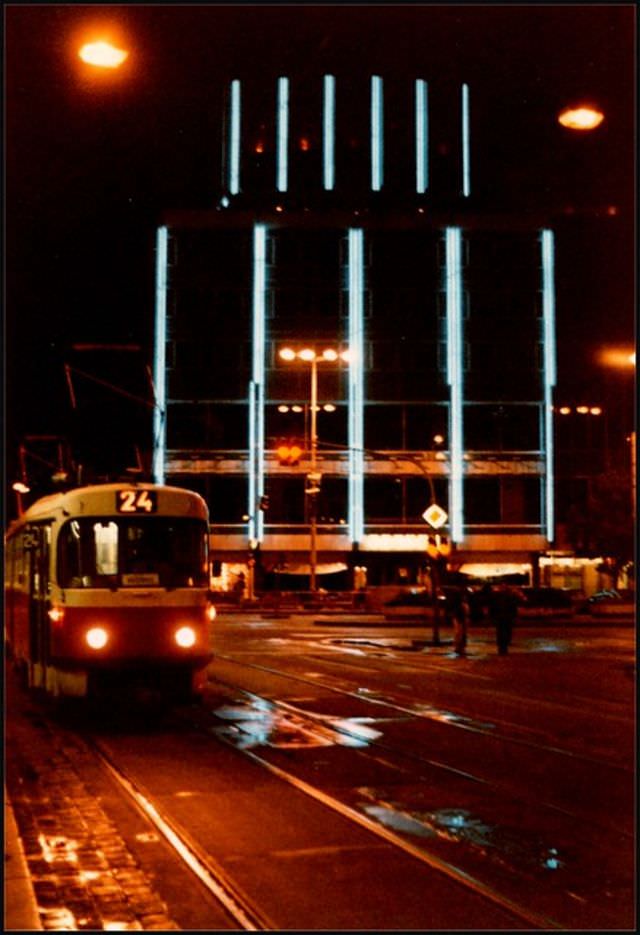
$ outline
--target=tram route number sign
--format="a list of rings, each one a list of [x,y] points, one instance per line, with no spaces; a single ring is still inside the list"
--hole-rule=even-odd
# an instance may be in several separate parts
[[[117,490],[117,512],[123,514],[146,514],[155,513],[157,509],[157,492],[146,489]]]

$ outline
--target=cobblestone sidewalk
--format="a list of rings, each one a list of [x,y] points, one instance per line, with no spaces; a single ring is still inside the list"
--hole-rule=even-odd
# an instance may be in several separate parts
[[[6,783],[32,881],[42,925],[46,930],[170,930],[179,928],[169,917],[166,906],[157,894],[98,800],[85,785],[74,766],[85,753],[62,735],[58,736],[41,720],[24,718],[12,726],[5,743]]]

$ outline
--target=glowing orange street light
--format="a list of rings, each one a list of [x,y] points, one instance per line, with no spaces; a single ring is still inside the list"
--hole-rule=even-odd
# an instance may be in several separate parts
[[[95,67],[114,69],[120,67],[128,57],[129,53],[125,50],[117,48],[109,42],[104,40],[100,40],[93,42],[87,43],[81,47],[78,53],[79,57],[86,63]]]
[[[624,347],[608,347],[599,349],[598,355],[599,363],[607,367],[623,370],[631,370],[635,369],[636,363],[636,355],[635,351]]]
[[[575,107],[569,107],[564,109],[558,116],[558,120],[561,125],[569,129],[580,131],[588,131],[596,128],[604,121],[604,114],[596,108],[586,104]]]

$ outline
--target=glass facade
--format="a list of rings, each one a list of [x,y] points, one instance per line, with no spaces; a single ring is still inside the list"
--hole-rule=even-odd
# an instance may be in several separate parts
[[[305,548],[312,508],[321,533],[335,534],[330,551],[367,548],[367,537],[384,533],[420,536],[429,531],[421,514],[434,500],[450,514],[445,530],[460,552],[474,549],[474,536],[495,536],[486,549],[508,550],[508,535],[518,536],[518,550],[539,549],[552,538],[552,442],[549,417],[554,380],[553,235],[547,230],[497,223],[473,213],[471,159],[473,111],[469,86],[445,87],[425,78],[396,82],[368,75],[348,86],[339,76],[320,75],[315,84],[281,76],[259,88],[234,78],[226,100],[225,204],[214,211],[168,216],[164,241],[159,235],[156,378],[163,381],[166,415],[156,434],[156,474],[204,492],[215,525],[264,550]],[[312,367],[302,361],[287,364],[279,354],[284,346],[350,349],[350,361],[316,364],[316,419],[312,420]],[[286,463],[277,450],[295,444],[301,451],[296,463]],[[321,475],[318,495],[308,495],[311,468]],[[313,421],[317,434],[316,464],[311,464]]]

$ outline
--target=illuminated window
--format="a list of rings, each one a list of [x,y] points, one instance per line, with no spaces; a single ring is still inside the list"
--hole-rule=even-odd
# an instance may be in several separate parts
[[[415,120],[416,142],[416,191],[420,194],[425,193],[429,185],[428,164],[428,89],[427,82],[422,79],[417,79],[415,83]]]
[[[241,90],[240,81],[232,80],[230,90],[230,122],[229,145],[229,174],[228,185],[230,194],[238,194],[240,190],[240,150],[241,114],[240,110],[241,104]]]
[[[372,76],[371,81],[371,187],[373,191],[380,191],[383,184],[383,134],[384,126],[383,103],[383,79],[378,76]]]
[[[364,464],[363,404],[364,384],[364,327],[363,304],[364,280],[364,232],[360,229],[350,229],[348,236],[349,329],[349,346],[350,356],[348,376],[349,396],[349,529],[352,542],[360,542],[364,533],[363,492]]]
[[[460,228],[447,228],[445,234],[446,261],[445,272],[446,277],[447,379],[450,389],[449,418],[449,449],[450,467],[449,490],[451,540],[459,543],[463,536],[463,385],[464,353],[462,315],[462,233]]]
[[[335,185],[335,76],[325,74],[323,86],[323,185],[325,190],[333,190]]]
[[[289,79],[285,77],[278,78],[277,93],[277,176],[276,187],[279,192],[286,192],[288,188],[288,148],[289,126]]]
[[[164,483],[165,473],[166,439],[166,334],[167,288],[168,231],[166,225],[158,228],[156,242],[156,299],[155,324],[154,381],[156,398],[153,416],[153,482],[160,484]]]
[[[264,493],[264,377],[265,355],[265,298],[267,287],[267,230],[264,224],[256,224],[254,228],[253,283],[253,332],[252,336],[253,356],[249,404],[249,436],[248,440],[249,456],[249,499],[247,509],[249,520],[248,534],[250,539],[260,541],[263,534],[264,517],[262,512],[255,507]]]
[[[544,510],[547,540],[554,541],[554,480],[553,465],[554,461],[553,430],[553,388],[556,382],[555,310],[554,236],[552,230],[541,230],[540,241],[542,260],[542,291],[543,313],[544,363],[544,397],[542,409],[541,427],[542,445],[545,455],[545,470],[546,480],[544,492]]]
[[[471,188],[470,179],[470,125],[469,102],[469,87],[466,83],[462,85],[461,96],[462,122],[462,196],[469,197]]]

